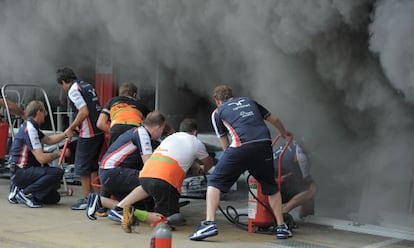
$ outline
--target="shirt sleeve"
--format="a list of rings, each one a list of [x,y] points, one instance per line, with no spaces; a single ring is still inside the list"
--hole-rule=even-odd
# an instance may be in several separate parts
[[[26,144],[27,144],[30,151],[34,149],[42,149],[41,137],[39,137],[39,134],[37,129],[29,122],[27,124],[27,129]],[[44,136],[43,134],[42,138]]]
[[[153,150],[151,145],[151,141],[150,137],[148,133],[143,126],[136,129],[138,130],[136,134],[137,138],[139,138],[139,143],[135,138],[135,141],[133,141],[136,146],[140,146],[140,149],[142,153],[142,155],[148,155],[153,153]]]
[[[86,105],[86,102],[77,87],[77,84],[74,84],[69,90],[68,95],[70,100],[74,103],[75,107],[79,110],[81,108]]]
[[[220,118],[218,113],[218,109],[216,108],[213,112],[211,116],[212,125],[217,136],[217,137],[221,137],[227,135],[228,130],[227,129]]]
[[[110,116],[110,109],[113,103],[113,98],[111,98],[106,104],[102,110],[101,113],[103,113],[107,115],[109,118]]]
[[[301,146],[297,144],[296,147],[296,155],[298,162],[300,168],[304,179],[310,177],[310,164],[306,155],[306,154]]]
[[[204,159],[210,155],[208,154],[205,146],[200,140],[196,139],[195,145],[196,145],[197,158],[200,160]]]
[[[253,101],[257,106],[261,115],[262,115],[263,119],[266,119],[271,114],[265,107],[253,100]]]

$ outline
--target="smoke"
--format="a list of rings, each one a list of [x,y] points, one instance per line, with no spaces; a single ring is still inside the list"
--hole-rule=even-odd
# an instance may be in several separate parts
[[[384,74],[386,75],[394,89],[404,96],[406,101],[414,103],[414,93],[413,89],[414,75],[413,71],[414,65],[413,57],[414,55],[414,44],[410,41],[413,37],[414,31],[414,27],[408,23],[413,23],[414,18],[411,12],[414,7],[414,2],[410,1],[379,1],[376,6],[374,21],[370,26],[371,39],[370,46],[370,50],[378,55]]]
[[[163,96],[170,99],[163,105],[170,113],[184,111],[205,111],[203,119],[208,123],[210,107],[182,103],[188,99],[170,89],[182,89],[206,100],[195,102],[205,105],[215,84],[226,83],[232,85],[238,95],[250,95],[282,119],[287,128],[297,135],[304,136],[318,147],[312,153],[313,166],[312,173],[318,184],[317,213],[322,215],[347,218],[351,215],[378,223],[378,216],[388,211],[406,214],[414,212],[410,184],[413,173],[412,139],[414,88],[413,20],[414,2],[401,0],[380,1],[368,0],[319,0],[315,1],[261,0],[128,0],[112,1],[108,0],[34,1],[5,0],[0,2],[0,82],[33,82],[41,84],[52,95],[57,95],[54,70],[61,66],[72,66],[82,79],[93,81],[97,54],[104,53],[110,57],[116,82],[129,81],[138,83],[141,88],[152,90],[158,77],[162,88],[169,90]]]

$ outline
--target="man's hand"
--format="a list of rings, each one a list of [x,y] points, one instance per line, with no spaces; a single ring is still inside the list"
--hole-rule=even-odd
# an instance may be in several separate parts
[[[74,135],[74,131],[71,129],[69,128],[65,130],[64,133],[66,138],[72,138]]]
[[[59,150],[57,150],[52,153],[51,154],[51,161],[53,161],[59,158],[61,154],[61,151]]]
[[[206,173],[205,170],[204,165],[199,165],[198,172],[199,175],[204,175]]]
[[[286,131],[285,136],[281,136],[285,139],[288,137],[293,137],[293,133],[289,132],[291,131]]]

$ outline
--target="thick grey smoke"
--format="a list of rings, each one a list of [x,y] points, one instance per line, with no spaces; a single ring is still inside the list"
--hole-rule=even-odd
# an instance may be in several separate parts
[[[56,68],[65,65],[72,67],[85,79],[93,80],[97,54],[103,52],[111,57],[116,82],[133,81],[148,89],[153,90],[156,79],[160,81],[162,96],[171,98],[160,109],[178,115],[184,105],[201,111],[207,124],[210,109],[186,102],[193,100],[172,92],[176,88],[185,89],[206,100],[214,86],[224,82],[232,85],[238,94],[252,96],[281,118],[289,130],[305,137],[318,147],[312,154],[314,168],[312,173],[319,186],[316,209],[318,215],[359,219],[377,224],[384,212],[412,214],[414,210],[413,187],[409,184],[413,181],[412,148],[414,62],[413,23],[414,2],[401,0],[378,1],[370,0],[294,0],[123,0],[117,1],[103,0],[87,1],[81,0],[59,1],[50,0],[32,1],[7,0],[0,2],[0,82],[38,82],[54,94],[56,86],[54,75]]]

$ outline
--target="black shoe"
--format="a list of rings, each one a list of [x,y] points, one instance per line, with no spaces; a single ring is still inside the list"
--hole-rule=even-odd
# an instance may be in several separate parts
[[[90,193],[88,197],[88,199],[86,211],[86,216],[91,220],[96,220],[95,214],[98,209],[100,208],[102,204],[101,203],[99,194],[95,193]]]
[[[8,197],[8,199],[9,203],[14,204],[18,204],[18,200],[16,198],[18,191],[18,190],[17,186],[13,183],[11,183],[9,192]]]
[[[107,217],[108,215],[108,211],[109,209],[104,207],[100,207],[100,209],[99,207],[95,214],[95,216],[100,217]]]
[[[283,225],[278,225],[276,231],[276,235],[277,239],[286,239],[293,236],[292,232],[289,230],[287,225],[285,224],[281,224]]]
[[[211,221],[202,221],[200,225],[195,228],[193,233],[189,236],[189,239],[195,241],[199,241],[204,239],[208,237],[214,236],[218,234],[218,229],[215,222]]]
[[[123,215],[123,208],[121,208],[117,209],[117,208],[118,207],[114,208],[108,211],[108,218],[116,222],[121,223],[122,223]]]
[[[44,206],[39,202],[37,200],[32,194],[24,194],[22,189],[20,192],[19,190],[16,196],[16,200],[17,198],[18,202],[23,203],[27,206],[31,208],[40,208]]]

